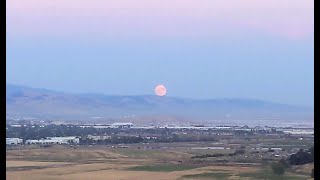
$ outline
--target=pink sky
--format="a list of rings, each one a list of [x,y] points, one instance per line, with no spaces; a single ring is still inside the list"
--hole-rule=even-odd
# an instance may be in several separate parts
[[[313,0],[135,0],[137,1],[129,0],[59,0],[7,0],[7,29],[9,35],[20,36],[39,34],[47,36],[54,35],[88,35],[93,34],[100,37],[131,37],[139,36],[163,38],[164,37],[191,37],[195,38],[218,37],[222,35],[229,36],[235,34],[238,30],[250,32],[257,32],[279,37],[291,39],[301,39],[308,38],[313,36],[314,18],[314,7]]]

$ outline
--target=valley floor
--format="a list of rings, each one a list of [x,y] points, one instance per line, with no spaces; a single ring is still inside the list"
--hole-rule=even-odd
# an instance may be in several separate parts
[[[285,179],[302,180],[309,179],[313,164],[290,168],[282,177],[274,175],[263,163],[251,162],[244,163],[230,162],[219,163],[214,160],[194,160],[191,157],[200,153],[221,153],[220,150],[192,150],[189,148],[182,148],[188,146],[203,146],[208,144],[198,143],[189,144],[187,143],[177,143],[175,144],[169,144],[165,149],[143,149],[137,148],[140,144],[131,145],[127,148],[118,148],[103,146],[80,146],[76,147],[64,146],[56,146],[45,148],[24,148],[7,150],[7,162],[6,167],[7,171],[6,175],[7,179],[18,180],[68,180],[72,179],[83,180],[91,179],[100,180],[171,180],[212,179]],[[159,145],[163,147],[167,145],[164,143]]]

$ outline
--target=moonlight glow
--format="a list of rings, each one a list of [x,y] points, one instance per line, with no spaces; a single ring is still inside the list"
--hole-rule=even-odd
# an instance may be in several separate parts
[[[155,87],[155,94],[158,96],[165,96],[167,93],[166,87],[163,85],[159,85]]]

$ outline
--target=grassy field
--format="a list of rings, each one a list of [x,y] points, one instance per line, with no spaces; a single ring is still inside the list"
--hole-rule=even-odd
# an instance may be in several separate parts
[[[264,178],[272,180],[283,179],[301,180],[310,178],[308,174],[314,166],[309,165],[294,167],[287,171],[282,177],[274,175],[268,168],[260,164],[241,164],[241,159],[244,155],[229,158],[227,162],[222,163],[216,161],[227,157],[213,157],[201,159],[191,159],[192,156],[204,154],[208,154],[223,153],[223,150],[192,150],[188,147],[207,146],[211,145],[202,143],[196,144],[176,143],[174,144],[161,144],[160,147],[169,147],[161,149],[157,147],[152,147],[155,149],[137,149],[137,145],[131,145],[129,149],[113,148],[102,146],[95,146],[91,147],[81,146],[75,149],[67,146],[56,146],[48,148],[13,150],[7,151],[6,159],[7,159],[6,167],[7,171],[6,175],[7,179],[28,180],[40,179],[47,180],[66,180],[75,179],[84,180],[88,179],[103,180],[139,180],[143,179],[148,180],[180,180],[184,179],[188,180],[193,179],[259,179]],[[229,154],[233,150],[226,150]]]
[[[286,180],[284,179],[293,180],[305,180],[309,178],[310,178],[310,176],[304,175],[300,175],[287,173],[283,175],[276,175],[271,172],[273,171],[267,170],[260,170],[255,172],[249,173],[243,173],[237,174],[241,177],[245,177],[243,178],[249,177],[247,178],[255,179],[260,180],[258,179],[264,180],[262,179],[279,180]]]
[[[180,178],[182,179],[216,179],[220,180],[227,179],[232,175],[231,173],[219,172],[208,172],[204,173],[191,175],[185,175]]]
[[[148,171],[161,172],[165,172],[182,171],[192,169],[198,168],[197,166],[185,165],[177,165],[163,164],[161,165],[155,165],[137,166],[128,168],[127,170],[136,171]]]

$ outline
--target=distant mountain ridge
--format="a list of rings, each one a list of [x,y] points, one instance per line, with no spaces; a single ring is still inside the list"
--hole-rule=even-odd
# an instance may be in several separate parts
[[[168,115],[192,118],[213,119],[246,119],[250,120],[259,119],[281,119],[286,120],[309,119],[313,119],[313,108],[287,105],[252,99],[238,99],[232,98],[200,100],[184,98],[168,97],[160,97],[151,95],[129,96],[114,95],[92,94],[79,94],[67,93],[44,89],[16,85],[10,84],[6,84],[6,94],[7,116],[14,117],[30,117],[48,119],[62,119],[66,120],[85,119],[89,119],[92,117],[117,118],[130,115],[141,116],[157,116]]]

